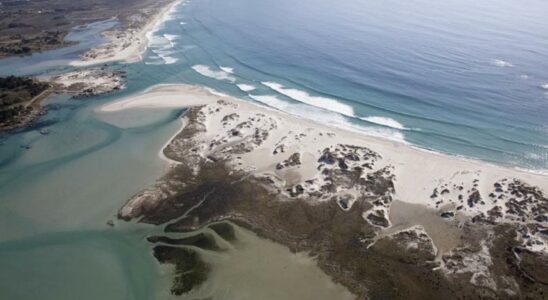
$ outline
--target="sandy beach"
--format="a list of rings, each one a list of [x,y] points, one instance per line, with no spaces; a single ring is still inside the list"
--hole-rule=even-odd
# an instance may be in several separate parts
[[[405,144],[338,128],[328,127],[319,123],[298,117],[270,108],[217,93],[213,93],[208,89],[196,86],[180,85],[159,85],[133,96],[102,106],[101,111],[108,112],[134,108],[166,108],[189,107],[204,105],[215,105],[217,100],[222,99],[237,104],[239,113],[244,118],[256,113],[262,113],[276,117],[278,128],[270,135],[288,136],[289,132],[320,132],[331,133],[320,137],[310,135],[298,143],[293,142],[286,148],[285,153],[302,152],[303,156],[310,155],[315,156],[335,140],[337,142],[365,146],[381,154],[383,164],[395,166],[396,183],[396,197],[401,201],[435,207],[430,197],[434,189],[446,183],[458,183],[469,191],[474,184],[474,180],[478,180],[476,188],[483,194],[489,194],[495,181],[505,178],[517,178],[548,191],[548,176],[542,174],[500,166],[480,161],[458,157],[421,149]],[[258,172],[273,172],[278,158],[267,154],[277,146],[273,143],[267,143],[262,147],[242,158],[245,168],[253,168]],[[208,131],[215,135],[223,129],[212,119]],[[463,209],[463,213],[473,214],[479,210],[488,210],[491,206],[473,209]],[[302,169],[298,171],[305,177],[312,175],[312,171]]]
[[[106,113],[135,108],[145,109],[188,108],[182,119],[183,129],[168,142],[160,157],[173,164],[159,184],[134,195],[118,213],[123,220],[138,219],[144,223],[167,224],[166,232],[194,230],[215,221],[230,220],[297,251],[316,252],[318,265],[337,282],[341,282],[361,299],[385,291],[396,279],[406,275],[399,270],[404,267],[417,276],[410,286],[420,286],[423,290],[416,297],[438,297],[456,287],[464,297],[487,293],[515,295],[521,292],[516,273],[495,268],[502,261],[514,260],[519,268],[540,267],[548,252],[548,242],[546,237],[548,176],[420,149],[406,144],[328,126],[267,107],[231,97],[199,86],[179,85],[157,85],[145,91],[102,106],[96,112]],[[429,283],[421,282],[426,273],[436,277]],[[440,280],[447,284],[447,290],[439,291]],[[532,275],[534,282],[544,280],[542,276]],[[377,282],[378,289],[372,289],[370,280]],[[524,261],[533,261],[527,267],[519,265]],[[360,257],[360,264],[356,266],[354,257]],[[535,269],[526,274],[542,274]],[[387,250],[394,259],[385,257]],[[190,213],[192,218],[180,218]],[[411,266],[401,262],[413,261]]]
[[[109,41],[105,44],[89,50],[83,55],[80,60],[73,61],[69,64],[76,67],[83,67],[119,61],[123,61],[129,63],[140,61],[143,53],[147,48],[149,41],[148,34],[153,31],[164,22],[167,14],[177,5],[183,0],[173,0],[166,5],[158,9],[150,15],[147,21],[142,22],[144,24],[131,25],[126,29],[117,29],[106,31],[104,34]]]

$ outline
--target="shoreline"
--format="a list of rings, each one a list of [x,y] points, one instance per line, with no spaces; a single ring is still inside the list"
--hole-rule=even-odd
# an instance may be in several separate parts
[[[309,119],[302,119],[298,116],[258,103],[236,98],[232,96],[202,86],[182,84],[161,84],[155,85],[133,95],[130,95],[106,104],[97,109],[101,112],[107,112],[133,108],[174,108],[189,107],[209,104],[214,102],[212,98],[219,97],[228,98],[232,100],[275,113],[291,119],[298,120],[305,124],[311,124],[315,126],[342,132],[361,138],[370,143],[375,143],[392,148],[404,147],[423,154],[419,156],[427,156],[431,155],[444,160],[450,160],[459,161],[463,164],[479,164],[492,169],[502,169],[525,175],[546,177],[548,179],[548,173],[542,170],[529,169],[516,166],[505,165],[490,161],[486,161],[476,158],[442,152],[432,149],[424,148],[418,145],[400,142],[386,138],[370,135],[354,130],[324,125]],[[190,93],[192,97],[187,96],[186,100],[181,101],[181,96],[177,93]],[[200,99],[200,94],[208,99]],[[548,190],[548,181],[544,186]]]
[[[167,163],[166,170],[166,171],[170,169],[171,167],[180,163],[178,161],[171,159],[164,154],[164,151],[169,145],[183,129],[186,125],[183,118],[180,118],[180,122],[181,122],[180,126],[178,129],[168,140],[160,149],[158,153],[158,157],[163,161]]]
[[[142,60],[142,56],[148,47],[150,41],[148,35],[156,30],[165,20],[166,15],[175,7],[185,0],[173,0],[158,11],[150,21],[140,28],[136,30],[132,28],[109,30],[103,33],[109,40],[107,43],[88,50],[80,59],[70,62],[69,65],[75,67],[86,67],[119,61],[123,61],[127,63],[133,63]],[[121,44],[129,44],[130,45],[121,48],[113,49],[108,49],[111,47],[117,47]],[[122,34],[123,36],[119,41],[117,35]],[[102,53],[101,50],[109,50]],[[117,53],[112,56],[112,52]],[[89,56],[93,57],[88,59]]]
[[[166,233],[192,231],[212,223],[226,220],[252,230],[259,235],[289,247],[294,252],[305,252],[317,257],[317,264],[336,282],[342,283],[360,299],[382,296],[388,290],[394,298],[412,294],[417,299],[449,296],[453,292],[470,299],[481,295],[500,296],[504,294],[534,295],[535,291],[514,283],[525,273],[543,274],[541,262],[548,257],[548,240],[543,232],[548,224],[548,181],[546,176],[417,149],[408,145],[327,126],[253,103],[221,94],[203,87],[184,85],[159,85],[96,108],[99,113],[134,108],[189,108],[183,117],[184,127],[163,149],[164,156],[177,162],[156,185],[133,196],[119,211],[118,218],[157,225],[166,224]],[[533,282],[543,282],[543,276],[533,275]],[[526,267],[522,261],[532,261]]]

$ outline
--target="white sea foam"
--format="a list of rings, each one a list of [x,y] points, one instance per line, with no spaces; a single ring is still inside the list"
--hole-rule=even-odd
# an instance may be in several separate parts
[[[247,84],[237,84],[237,86],[240,90],[244,92],[248,92],[256,89],[255,86]]]
[[[184,22],[180,22],[180,25],[186,25],[188,23]]]
[[[179,5],[183,6],[187,5],[183,2],[185,1],[182,1],[172,6],[171,7],[165,15],[162,23],[165,23],[166,21],[170,21],[175,19],[175,17],[174,15],[177,9],[178,4]]]
[[[174,40],[179,37],[177,35],[169,34],[165,34],[163,35],[167,40],[172,41]]]
[[[148,61],[144,63],[147,65],[159,65],[164,64],[164,61],[160,61],[156,60],[157,61]]]
[[[171,46],[171,44],[169,40],[167,39],[162,35],[151,35],[148,40],[149,40],[149,47],[154,48],[161,48]]]
[[[174,14],[176,11],[178,6],[182,4],[184,0],[179,0],[174,4],[173,4],[167,12],[163,15],[161,19],[156,22],[151,30],[146,33],[147,43],[147,48],[162,48],[162,50],[166,50],[167,46],[174,47],[172,40],[176,37],[175,35],[165,34],[161,35],[157,33],[162,29],[165,28],[165,23],[170,20],[174,19]],[[168,57],[167,62],[164,58],[165,63],[172,63],[176,62],[176,58]]]
[[[212,94],[220,97],[231,97],[228,95],[211,88],[207,87],[206,86],[206,90]]]
[[[219,68],[223,71],[227,73],[233,74],[234,73],[234,69],[230,67],[224,67],[220,66]]]
[[[255,95],[249,94],[250,97],[255,100],[262,103],[274,108],[284,111],[287,111],[290,105],[288,102],[281,100],[275,96],[269,95]]]
[[[523,75],[520,75],[520,78],[525,80],[529,79],[529,75],[525,74],[521,74]]]
[[[497,59],[496,59],[492,61],[492,64],[499,67],[512,67],[515,66],[511,63],[503,60]]]
[[[534,159],[537,160],[541,158],[542,158],[542,156],[536,153],[528,152],[526,152],[525,154],[525,158],[526,157],[530,159]]]
[[[262,84],[281,94],[303,103],[339,113],[348,116],[354,117],[354,111],[352,107],[336,100],[330,98],[317,96],[313,96],[304,91],[296,89],[286,88],[282,85],[274,82],[262,82]]]
[[[208,66],[202,65],[193,65],[192,69],[204,76],[215,79],[219,80],[223,80],[233,82],[235,82],[236,79],[229,73],[225,71],[221,70],[214,70]]]
[[[162,17],[162,18],[157,21],[152,29],[146,33],[147,40],[149,41],[148,46],[152,45],[151,44],[151,39],[152,39],[154,35],[156,35],[158,31],[164,28],[165,28],[165,23],[173,19],[173,15],[178,5],[184,4],[182,0],[179,0],[177,3],[173,4],[170,8]]]
[[[401,130],[405,130],[406,129],[403,125],[397,121],[391,118],[384,117],[378,116],[370,116],[372,117],[368,117],[360,118],[360,119],[373,123]]]
[[[164,64],[173,64],[180,60],[172,55],[176,53],[175,46],[173,42],[178,36],[170,34],[163,34],[161,35],[154,33],[149,37],[149,46],[152,51],[155,55],[159,57],[163,60]],[[149,56],[149,58],[153,58],[153,56]]]
[[[152,51],[154,53],[163,60],[165,64],[173,64],[177,62],[178,58],[171,56],[176,52],[174,51],[173,51],[171,47],[162,47],[158,49],[153,48]]]
[[[171,56],[161,56],[162,58],[165,62],[165,64],[173,64],[177,62],[178,60],[179,59]]]
[[[544,83],[546,84],[542,84],[541,87],[542,88],[548,90],[548,83]]]
[[[322,123],[326,125],[361,133],[372,136],[380,137],[400,142],[405,143],[404,135],[398,131],[390,129],[365,127],[351,123],[347,118],[337,113],[320,108],[312,107],[308,105],[300,104],[292,104],[271,95],[255,95],[249,94],[250,97],[255,100],[276,109],[314,121],[322,120]]]

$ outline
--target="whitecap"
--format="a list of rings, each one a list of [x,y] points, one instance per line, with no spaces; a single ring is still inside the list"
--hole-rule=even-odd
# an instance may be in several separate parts
[[[214,70],[209,67],[210,66],[202,65],[195,65],[191,68],[200,74],[207,77],[219,80],[224,80],[232,82],[235,82],[236,79],[227,72],[222,70]]]
[[[248,92],[256,89],[256,87],[252,85],[246,84],[237,84],[237,86],[240,90],[244,92]]]
[[[170,41],[163,36],[154,34],[153,34],[148,37],[149,43],[149,47],[154,48],[167,47],[171,46],[171,45]]]
[[[176,7],[182,3],[184,2],[180,1],[176,4],[172,6],[171,7],[162,17],[162,18],[157,21],[152,29],[146,33],[146,36],[149,42],[150,42],[152,36],[162,29],[165,28],[165,24],[166,22],[174,19],[173,15],[176,10]]]
[[[248,96],[257,101],[267,105],[273,108],[275,108],[283,111],[287,111],[287,108],[291,105],[288,102],[281,100],[275,96],[269,95],[256,95],[248,94],[250,95]]]
[[[511,63],[503,60],[497,59],[496,59],[492,61],[492,64],[499,67],[512,67],[515,66]]]
[[[171,56],[176,52],[168,50],[165,48],[161,48],[163,49],[153,49],[152,52],[154,53],[163,60],[165,64],[172,64],[176,63],[179,59],[175,57]]]
[[[273,95],[255,95],[249,94],[249,97],[270,107],[298,116],[314,121],[322,120],[322,124],[352,131],[372,136],[379,137],[399,142],[406,143],[405,140],[404,134],[396,130],[391,129],[367,127],[354,124],[345,117],[337,113],[320,108],[302,104],[292,104],[286,101],[284,101]]]
[[[159,65],[164,64],[164,61],[160,61],[159,60],[155,61],[148,61],[144,63],[147,65]]]
[[[188,23],[184,22],[180,22],[180,25],[186,25]]]
[[[207,87],[206,86],[206,90],[212,94],[220,97],[230,97],[230,96],[224,93],[218,91],[214,89]]]
[[[234,68],[228,67],[224,67],[220,66],[219,68],[223,71],[227,73],[233,74],[234,72]]]
[[[174,40],[179,37],[177,35],[169,34],[165,34],[163,35],[167,40],[172,41]]]
[[[177,62],[178,62],[178,58],[177,58],[170,56],[163,56],[162,58],[165,62],[165,64],[173,64]]]
[[[365,121],[396,129],[402,130],[406,129],[403,124],[402,124],[395,120],[391,118],[378,116],[370,116],[372,117],[367,117],[359,118]]]
[[[262,82],[262,84],[281,94],[303,103],[339,113],[348,116],[354,117],[354,112],[353,108],[349,105],[342,103],[334,99],[325,97],[317,96],[313,96],[304,91],[296,89],[286,88],[282,85],[274,82]]]
[[[537,160],[542,158],[542,156],[536,153],[528,152],[526,152],[525,155],[526,158],[530,159]]]
[[[544,83],[546,84],[542,84],[541,87],[542,88],[548,90],[548,83]]]

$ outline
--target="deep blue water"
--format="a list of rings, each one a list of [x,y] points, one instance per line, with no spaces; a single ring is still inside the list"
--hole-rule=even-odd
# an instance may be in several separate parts
[[[541,170],[548,170],[548,17],[548,2],[535,0],[519,1],[432,1],[426,0],[404,1],[352,1],[337,2],[322,0],[289,1],[285,0],[191,0],[179,6],[162,28],[156,34],[144,68],[153,76],[174,82],[183,81],[206,85],[227,93],[261,102],[303,116],[440,151],[520,167]],[[238,89],[237,84],[245,84],[254,90],[244,92]]]

